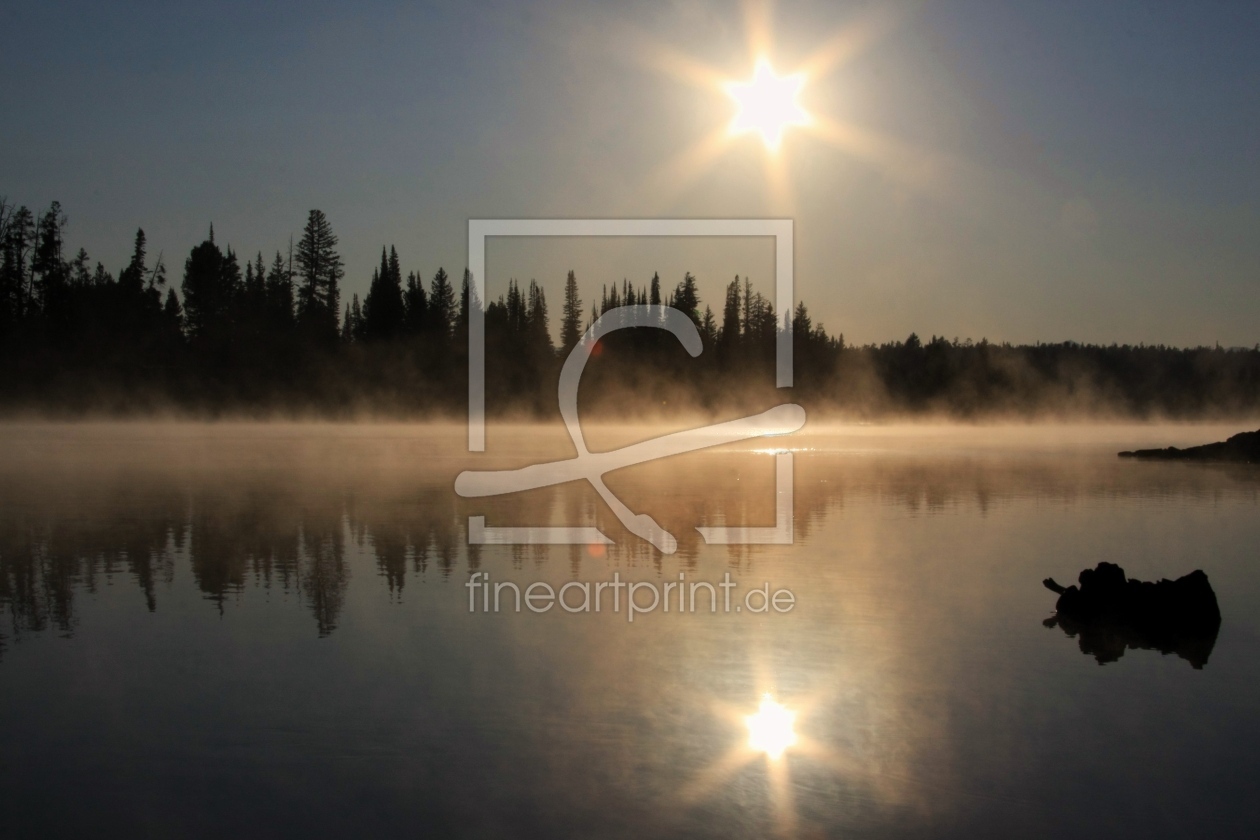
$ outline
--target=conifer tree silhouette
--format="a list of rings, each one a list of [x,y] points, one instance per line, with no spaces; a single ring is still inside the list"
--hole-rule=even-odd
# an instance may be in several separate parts
[[[391,246],[388,256],[382,247],[380,266],[374,271],[370,287],[362,308],[362,337],[369,341],[386,341],[395,339],[402,334],[406,313],[399,262],[396,250]]]
[[[340,282],[344,274],[342,261],[336,249],[337,239],[324,213],[316,208],[309,211],[308,220],[296,249],[294,260],[300,282],[297,317],[299,324],[314,342],[326,345],[334,343],[338,335],[338,320],[340,296]]]
[[[453,327],[455,311],[455,298],[454,291],[447,274],[443,268],[439,268],[432,280],[427,302],[428,327],[443,345],[449,338]]]
[[[579,296],[577,283],[574,271],[570,270],[566,278],[562,316],[561,333],[561,349],[566,354],[578,343],[582,334],[582,301]]]
[[[457,295],[443,268],[426,284],[415,270],[403,278],[396,247],[383,248],[366,297],[339,301],[343,267],[331,225],[321,211],[310,211],[301,237],[267,265],[261,252],[242,266],[233,248],[217,243],[214,229],[187,253],[179,290],[167,288],[162,252],[153,260],[145,230],[135,228],[130,258],[116,275],[66,243],[67,219],[56,201],[39,215],[0,198],[0,409],[144,411],[147,404],[173,405],[211,414],[256,408],[337,413],[352,404],[381,405],[403,412],[458,413],[467,397],[466,350],[471,312],[484,314],[489,409],[555,416],[555,375],[585,326],[617,306],[663,303],[659,273],[640,288],[627,278],[593,292],[587,320],[575,274],[564,277],[558,349],[553,346],[545,283],[509,281],[505,295],[486,303],[473,297],[473,280],[466,269]],[[747,276],[728,282],[718,313],[701,301],[697,277],[688,272],[668,296],[668,304],[689,313],[707,349],[699,360],[683,355],[670,337],[653,330],[622,331],[602,340],[582,387],[587,406],[622,415],[653,389],[688,394],[695,404],[723,413],[772,397],[777,340],[786,329],[792,332],[797,401],[839,408],[861,416],[928,411],[961,417],[1088,412],[1104,401],[1109,412],[1136,417],[1244,417],[1260,412],[1260,348],[1057,344],[1015,345],[910,334],[905,340],[851,347],[840,332],[831,336],[802,300],[780,313]]]

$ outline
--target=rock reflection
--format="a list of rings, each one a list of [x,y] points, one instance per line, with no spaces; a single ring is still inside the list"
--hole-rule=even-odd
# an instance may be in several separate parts
[[[1048,627],[1060,626],[1071,638],[1079,635],[1081,651],[1103,664],[1119,660],[1127,648],[1154,649],[1166,654],[1175,652],[1198,670],[1205,666],[1214,646],[1222,620],[1216,596],[1205,572],[1197,570],[1175,580],[1143,581],[1128,578],[1121,567],[1105,561],[1079,574],[1079,585],[1065,587],[1052,579],[1045,579],[1044,586],[1059,595],[1055,616],[1043,622]]]
[[[1042,623],[1048,628],[1058,627],[1069,637],[1078,639],[1081,652],[1096,659],[1100,665],[1118,661],[1127,650],[1157,650],[1164,654],[1174,654],[1190,663],[1195,669],[1202,669],[1207,663],[1216,643],[1219,626],[1197,631],[1170,631],[1160,632],[1115,621],[1084,622],[1067,616],[1052,616]]]

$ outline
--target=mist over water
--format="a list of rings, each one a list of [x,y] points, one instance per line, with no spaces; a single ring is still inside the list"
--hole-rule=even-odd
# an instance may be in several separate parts
[[[672,458],[610,474],[607,483],[633,510],[648,512],[679,538],[679,552],[666,557],[625,532],[588,486],[574,484],[489,499],[459,499],[450,488],[460,469],[517,466],[573,454],[562,427],[491,425],[486,454],[468,455],[462,425],[214,424],[8,425],[0,445],[0,795],[5,835],[91,834],[108,824],[123,832],[215,836],[446,834],[450,836],[766,836],[777,831],[834,835],[1175,836],[1211,820],[1216,837],[1253,833],[1259,737],[1252,693],[1260,660],[1259,475],[1250,465],[1148,464],[1115,458],[1119,448],[1217,441],[1238,428],[1191,426],[809,426],[803,433]],[[1040,579],[1066,580],[1103,559],[1144,580],[1206,570],[1225,619],[1205,668],[1139,648],[1102,667],[1070,637],[1041,625],[1054,606]],[[789,613],[692,612],[604,613],[468,611],[471,572],[510,582],[703,580],[791,589],[797,601]],[[781,447],[795,452],[794,545],[707,547],[693,528],[711,523],[773,524],[774,457]],[[789,750],[781,761],[723,762],[747,737],[739,721],[767,690],[798,714],[798,730],[814,750]],[[593,524],[616,541],[612,546],[467,546],[468,516],[499,526]],[[673,431],[664,427],[590,426],[592,451]]]

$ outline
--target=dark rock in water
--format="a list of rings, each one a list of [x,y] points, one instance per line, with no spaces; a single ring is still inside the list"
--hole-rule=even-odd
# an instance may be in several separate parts
[[[1064,587],[1048,577],[1042,584],[1059,595],[1055,616],[1045,621],[1047,627],[1059,626],[1070,636],[1079,636],[1082,652],[1094,656],[1100,664],[1118,660],[1127,648],[1158,649],[1164,654],[1176,653],[1198,670],[1205,665],[1214,646],[1221,619],[1216,597],[1204,572],[1197,570],[1174,581],[1145,582],[1126,578],[1123,568],[1103,561],[1094,569],[1084,569],[1079,576],[1079,586]]]
[[[1260,430],[1233,435],[1225,441],[1181,449],[1174,447],[1120,452],[1118,457],[1164,460],[1215,461],[1260,463]]]

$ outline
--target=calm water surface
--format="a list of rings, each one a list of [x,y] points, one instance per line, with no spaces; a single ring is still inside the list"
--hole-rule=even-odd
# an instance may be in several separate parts
[[[680,538],[679,553],[664,557],[625,532],[588,487],[573,485],[487,500],[460,500],[450,488],[458,471],[487,464],[518,465],[569,454],[556,430],[492,429],[487,456],[468,456],[460,428],[413,426],[6,426],[0,442],[0,836],[409,837],[1260,837],[1260,468],[1119,461],[1117,448],[1216,441],[1242,427],[830,429],[773,441],[795,451],[794,545],[728,548],[703,544],[695,525],[774,523],[774,459],[766,443],[688,455],[611,474],[608,485],[634,510],[650,513]],[[1145,579],[1207,571],[1225,618],[1205,666],[1143,648],[1097,658],[1060,629],[1043,626],[1055,600],[1039,583],[1047,575],[1066,581],[1103,559]],[[796,595],[791,613],[707,612],[655,612],[627,621],[626,612],[469,612],[467,581],[473,571],[514,583],[588,581],[736,581],[738,595],[764,584]],[[617,545],[534,548],[466,545],[470,514],[492,525],[597,524]],[[777,762],[749,750],[745,720],[767,691],[796,714],[797,743]],[[607,448],[654,432],[611,428],[590,433],[592,448]]]

